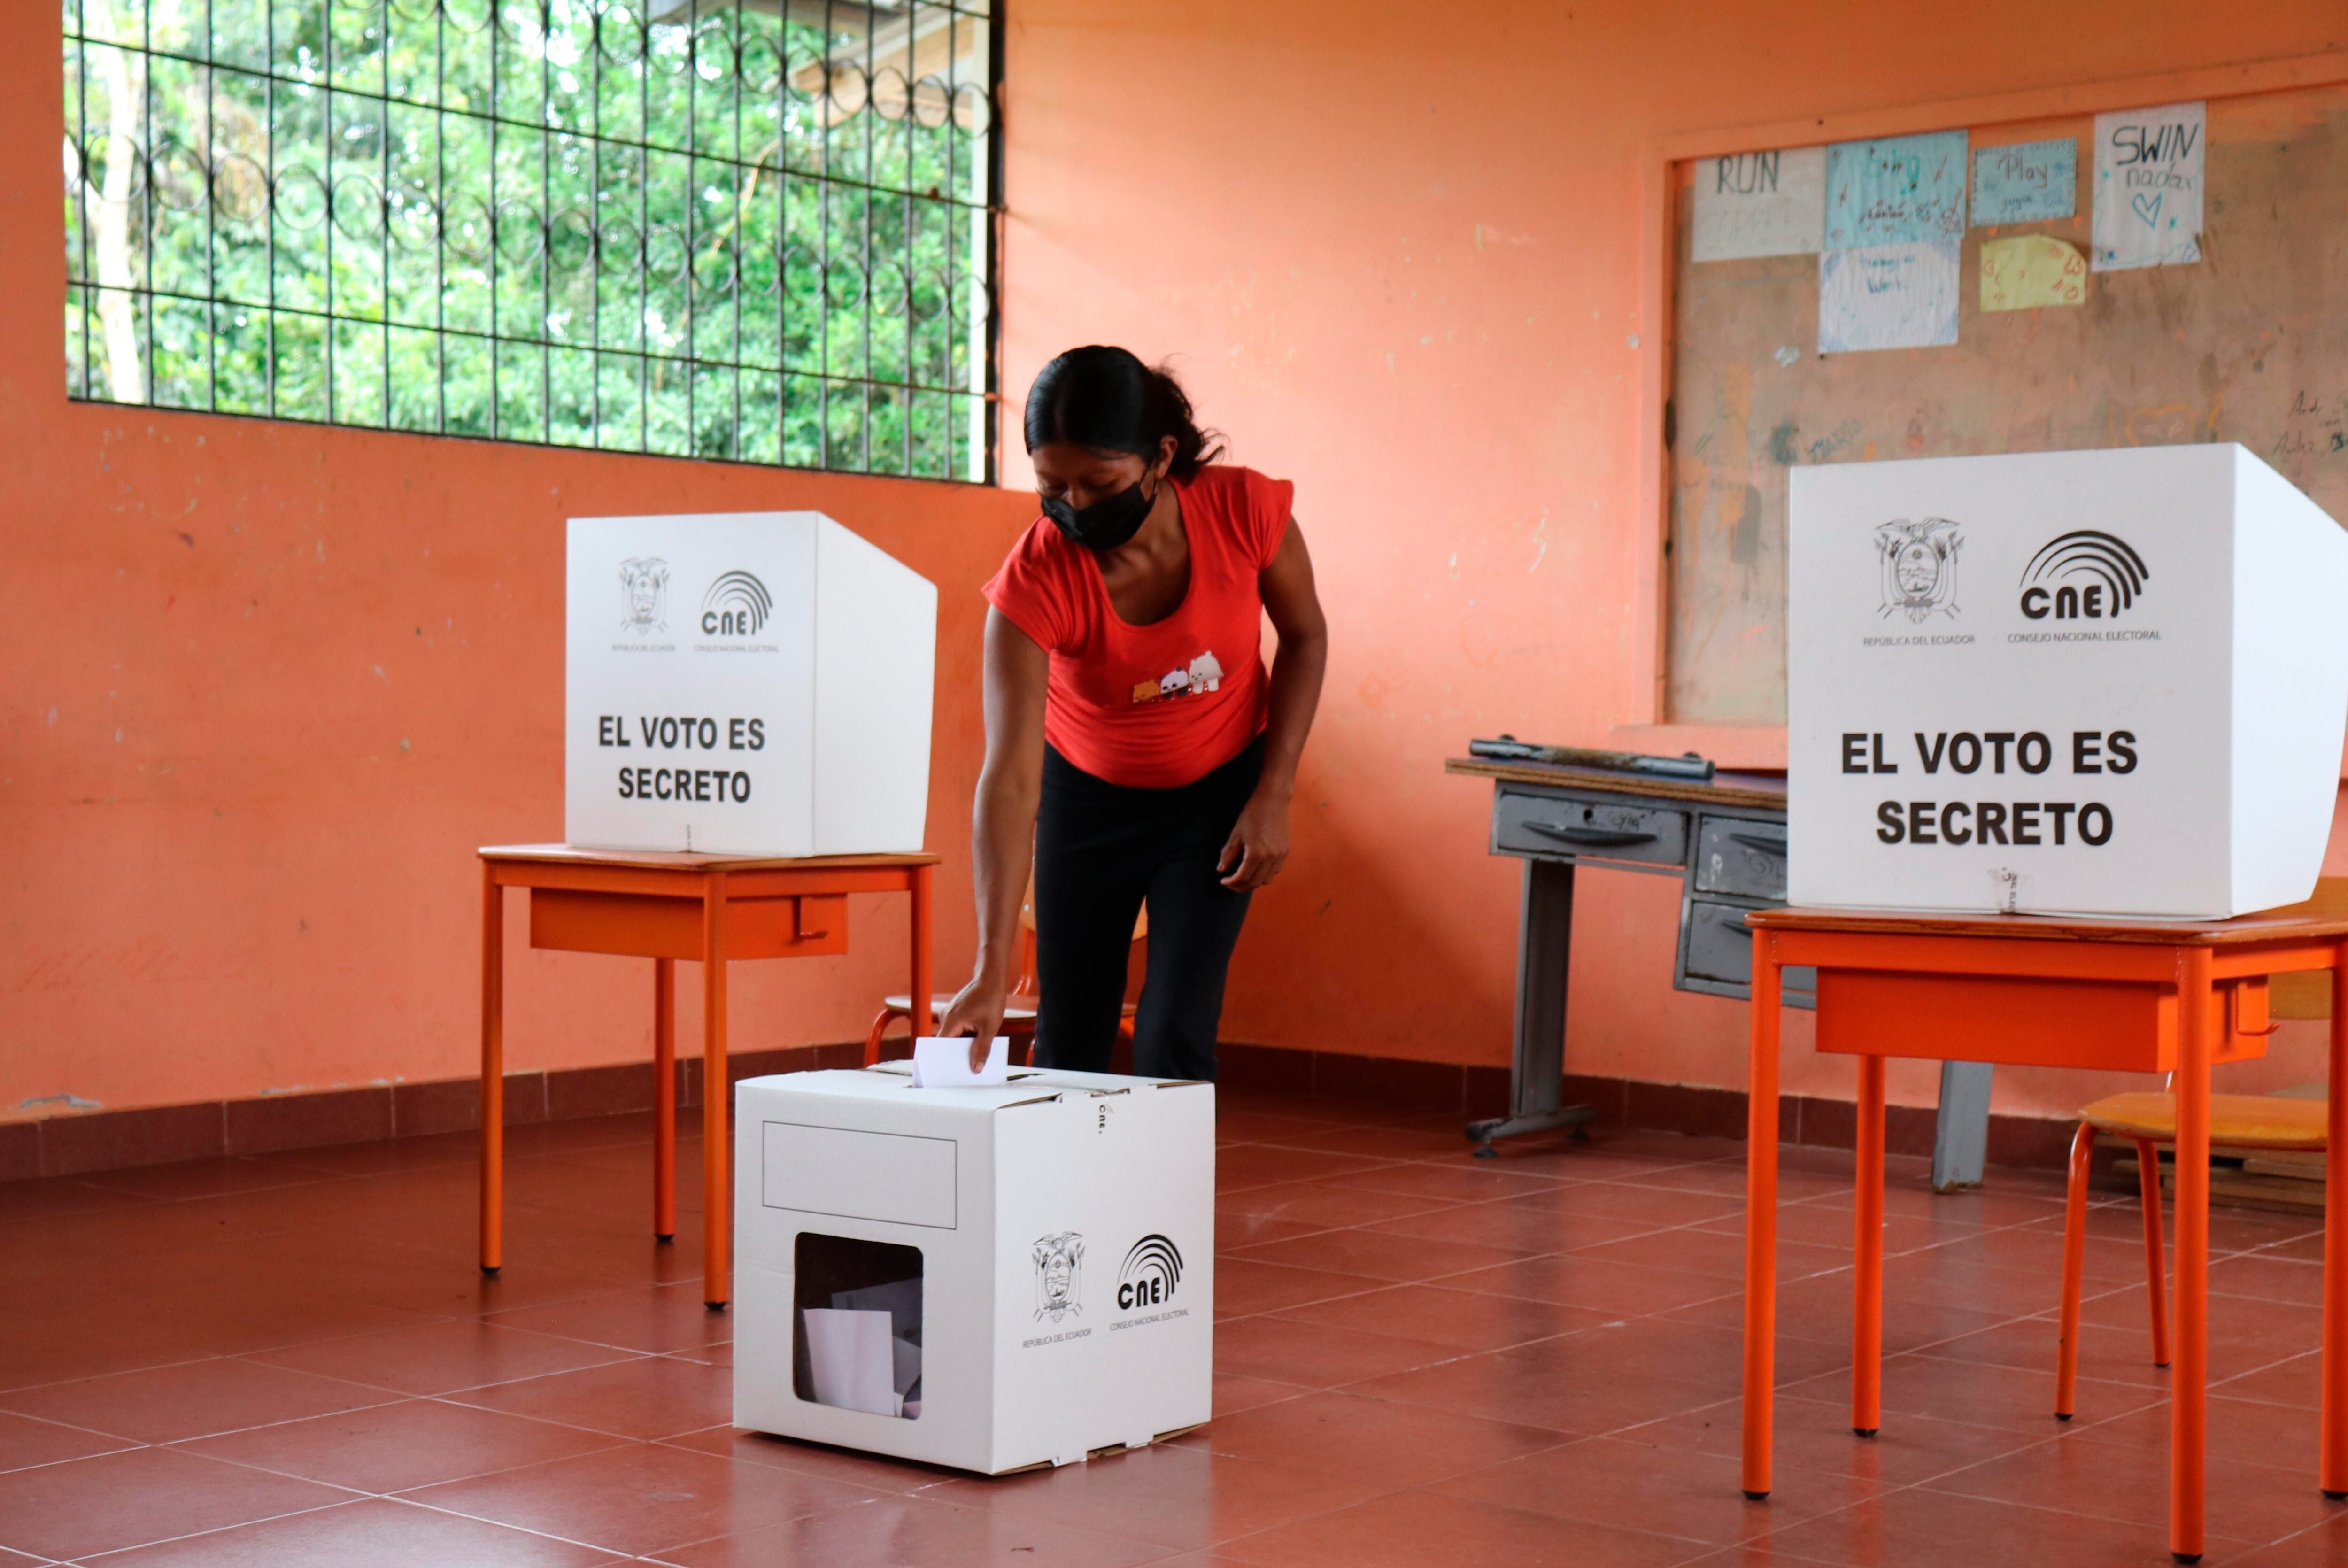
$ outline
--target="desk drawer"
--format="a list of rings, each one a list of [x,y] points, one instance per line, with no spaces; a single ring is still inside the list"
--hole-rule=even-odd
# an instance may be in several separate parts
[[[1687,816],[1682,811],[1502,789],[1495,802],[1493,844],[1496,852],[1597,859],[1669,866],[1685,863]]]
[[[1732,984],[1739,988],[1739,994],[1749,995],[1752,965],[1752,934],[1744,923],[1750,907],[1697,898],[1688,901],[1684,919],[1683,975],[1702,980]],[[1788,966],[1782,971],[1781,988],[1789,1002],[1803,1006],[1817,986],[1816,971],[1808,966]]]
[[[703,905],[700,898],[537,887],[530,892],[530,945],[536,948],[691,960],[703,956]],[[848,951],[848,913],[845,894],[729,898],[726,907],[728,960],[840,954]]]
[[[1783,902],[1787,892],[1787,828],[1785,823],[1706,816],[1700,820],[1694,884],[1696,891]]]

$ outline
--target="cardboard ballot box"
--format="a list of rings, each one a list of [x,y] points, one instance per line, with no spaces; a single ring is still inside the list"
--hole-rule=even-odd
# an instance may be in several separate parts
[[[1788,640],[1789,898],[1797,904],[2216,919],[2296,902],[2312,892],[2332,822],[2348,705],[2348,534],[2280,475],[2236,444],[1823,465],[1792,471]]]
[[[565,840],[573,846],[780,856],[918,851],[922,846],[929,770],[936,612],[935,586],[827,516],[815,512],[572,519],[568,531]]]
[[[1212,1398],[1214,1088],[1206,1083],[1015,1069],[1004,1088],[914,1088],[901,1062],[870,1069],[808,1072],[747,1079],[736,1087],[735,1425],[987,1473],[1077,1460],[1107,1447],[1137,1446],[1208,1420]]]

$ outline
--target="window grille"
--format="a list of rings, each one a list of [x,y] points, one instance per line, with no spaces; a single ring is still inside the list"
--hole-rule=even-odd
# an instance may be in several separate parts
[[[65,0],[67,392],[75,398],[571,446],[971,480],[992,480],[999,21],[983,0]]]

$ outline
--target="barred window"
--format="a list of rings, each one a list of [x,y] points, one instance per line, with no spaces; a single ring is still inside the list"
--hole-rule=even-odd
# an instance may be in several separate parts
[[[74,398],[600,449],[972,480],[993,479],[997,23],[988,0],[65,0],[67,391]]]

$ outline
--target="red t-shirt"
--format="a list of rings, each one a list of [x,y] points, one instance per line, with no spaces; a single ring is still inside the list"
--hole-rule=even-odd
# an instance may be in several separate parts
[[[1214,466],[1176,485],[1189,554],[1189,583],[1185,598],[1170,615],[1148,626],[1131,625],[1114,612],[1096,558],[1040,516],[983,589],[986,599],[1050,655],[1045,736],[1075,766],[1115,784],[1167,789],[1192,782],[1240,753],[1267,725],[1268,680],[1261,656],[1262,599],[1258,575],[1275,555],[1290,520],[1293,486],[1243,468]]]

